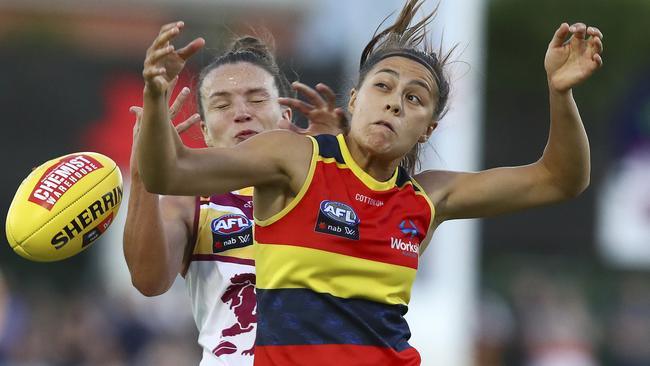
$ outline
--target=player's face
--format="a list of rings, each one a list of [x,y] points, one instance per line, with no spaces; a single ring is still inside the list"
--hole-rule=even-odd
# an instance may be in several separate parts
[[[359,90],[353,90],[348,108],[352,114],[350,136],[361,145],[373,153],[385,156],[390,159],[398,159],[404,156],[420,141],[429,136],[437,124],[433,119],[437,93],[437,86],[430,72],[422,64],[407,58],[397,56],[387,58],[377,63],[368,73]]]
[[[268,130],[277,128],[278,123],[281,119],[290,117],[286,110],[277,103],[278,93],[273,76],[261,67],[245,62],[241,62],[233,64],[227,64],[217,67],[206,75],[201,86],[201,94],[205,120],[202,127],[207,146],[230,147],[259,133]]]

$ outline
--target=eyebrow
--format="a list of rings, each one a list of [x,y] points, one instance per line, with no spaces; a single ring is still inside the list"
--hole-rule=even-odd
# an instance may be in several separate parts
[[[262,93],[266,94],[270,96],[270,95],[269,91],[265,88],[252,88],[245,91],[244,94],[247,95]],[[210,99],[218,97],[225,97],[234,94],[228,91],[215,91],[209,96],[209,100]]]
[[[421,80],[415,79],[410,81],[409,80],[409,84],[414,84],[422,87],[426,90],[431,93],[432,91],[431,87],[425,82]],[[386,68],[380,70],[376,72],[376,74],[384,72],[392,75],[398,78],[400,77],[400,75],[397,71],[390,69]]]

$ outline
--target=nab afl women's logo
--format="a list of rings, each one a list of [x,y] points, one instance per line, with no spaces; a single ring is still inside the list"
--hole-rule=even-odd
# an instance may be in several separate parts
[[[359,225],[360,221],[358,216],[354,210],[348,205],[344,203],[333,201],[325,200],[321,202],[319,212],[318,219],[316,224],[315,231],[334,235],[354,240],[359,240]]]
[[[212,221],[212,229],[213,233],[224,235],[237,233],[245,230],[251,227],[252,225],[251,221],[245,216],[240,214],[228,214],[220,217]]]
[[[212,220],[211,225],[213,240],[213,253],[222,252],[231,249],[244,247],[252,244],[252,228],[253,222],[244,215],[238,214],[226,214]]]
[[[359,223],[359,219],[353,209],[349,206],[343,203],[332,201],[325,200],[321,202],[320,209],[322,213],[323,213],[332,219],[346,225],[355,225]]]

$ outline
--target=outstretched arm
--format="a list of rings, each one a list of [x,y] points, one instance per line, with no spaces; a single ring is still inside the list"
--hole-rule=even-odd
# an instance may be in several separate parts
[[[310,158],[311,144],[308,139],[287,131],[274,131],[263,133],[237,145],[233,148],[220,148],[190,149],[185,147],[169,122],[165,95],[168,91],[170,82],[179,72],[186,59],[196,52],[203,43],[196,40],[176,52],[169,43],[181,30],[182,22],[165,25],[147,52],[143,74],[145,80],[143,120],[139,136],[137,155],[141,176],[147,190],[155,193],[173,195],[219,194],[247,186],[261,186],[275,184],[282,187],[299,187],[304,179],[301,169],[306,170],[309,166],[300,159]]]
[[[473,173],[464,173],[444,171],[426,171],[416,177],[423,186],[436,206],[436,224],[448,219],[491,216],[568,199],[581,193],[589,184],[590,168],[589,144],[579,112],[572,95],[572,88],[590,77],[602,64],[602,35],[599,29],[579,23],[570,26],[564,22],[557,30],[549,45],[545,60],[549,91],[550,111],[550,130],[547,144],[541,157],[537,162],[524,166],[499,168]],[[571,34],[569,41],[564,40]]]

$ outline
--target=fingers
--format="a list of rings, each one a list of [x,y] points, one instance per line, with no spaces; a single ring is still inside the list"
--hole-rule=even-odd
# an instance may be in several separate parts
[[[309,102],[317,108],[322,108],[326,107],[326,102],[318,92],[310,87],[302,83],[298,82],[293,82],[291,87],[299,93],[305,96]]]
[[[138,106],[131,106],[129,109],[130,112],[136,115],[136,118],[141,118],[142,114],[143,108]]]
[[[603,38],[603,34],[602,33],[598,28],[591,26],[587,28],[587,34],[588,34],[593,37],[597,37],[601,39]]]
[[[166,24],[162,26],[160,31],[159,34],[161,34],[175,27],[180,28],[184,27],[184,22],[182,21],[175,21]]]
[[[128,109],[131,113],[135,114],[136,118],[133,129],[133,140],[135,141],[136,137],[138,134],[141,122],[143,110],[143,108],[138,106],[132,106]]]
[[[592,60],[596,63],[599,68],[602,67],[603,63],[603,60],[601,55],[596,53],[596,54],[593,55]]]
[[[205,41],[203,38],[199,37],[189,43],[189,44],[182,48],[177,51],[177,54],[184,60],[186,60],[195,54],[205,45]]]
[[[163,47],[172,39],[180,33],[180,29],[184,26],[184,22],[177,22],[171,23],[166,25],[162,27],[160,32],[152,44],[151,49],[155,49]]]
[[[295,109],[299,111],[304,115],[308,115],[315,109],[314,105],[309,104],[303,101],[293,98],[284,98],[280,97],[282,98],[278,98],[278,103],[285,106]]]
[[[200,114],[196,113],[194,114],[184,121],[175,126],[176,131],[180,134],[188,129],[193,125],[196,123],[201,121]]]
[[[190,90],[188,87],[184,87],[178,95],[175,100],[171,106],[169,110],[169,117],[170,119],[174,119],[178,113],[189,96],[190,94]],[[172,87],[170,87],[169,90],[172,90]]]
[[[560,47],[563,45],[566,38],[570,32],[569,30],[570,28],[568,24],[566,23],[562,23],[558,29],[556,31],[549,45],[549,47]]]
[[[597,54],[601,54],[603,52],[604,48],[603,44],[601,39],[597,37],[593,37],[588,40],[588,42],[590,47],[593,51],[593,52]]]
[[[320,83],[316,85],[316,90],[327,99],[328,106],[331,110],[336,108],[336,96],[335,94],[330,87],[325,84],[321,83]]]
[[[168,105],[172,94],[172,93],[174,90],[178,81],[178,75],[176,75],[171,81],[167,89],[167,98],[166,102]]]
[[[162,75],[166,73],[166,69],[163,67],[148,66],[143,69],[143,78],[144,78],[146,82],[151,81],[157,76],[158,76]]]
[[[569,29],[570,31],[576,39],[584,40],[586,37],[587,30],[587,26],[583,23],[574,23]]]

